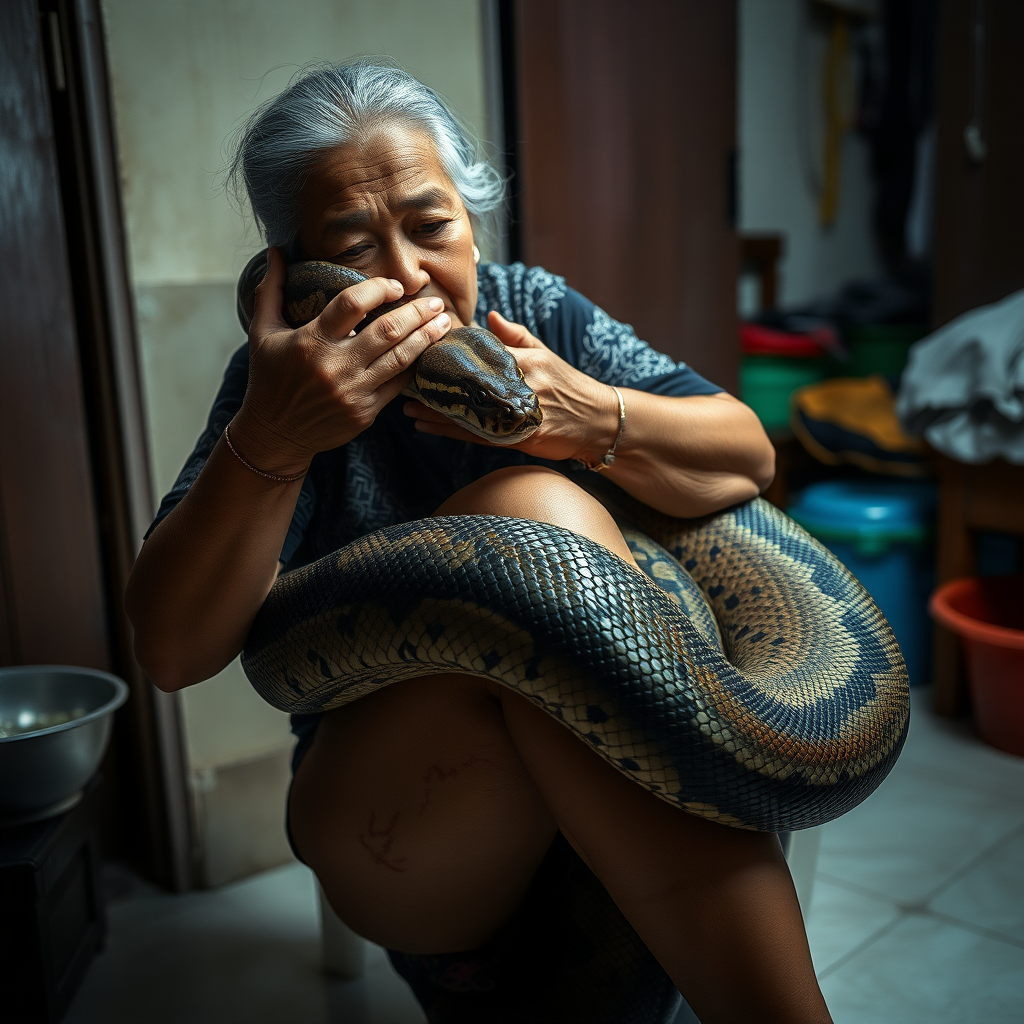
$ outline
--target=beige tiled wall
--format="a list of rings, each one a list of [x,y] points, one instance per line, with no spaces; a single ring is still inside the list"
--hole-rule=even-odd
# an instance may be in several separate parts
[[[156,498],[168,490],[203,426],[229,355],[244,339],[234,313],[234,279],[261,241],[222,189],[227,138],[257,104],[279,92],[299,66],[318,58],[340,59],[359,54],[387,54],[446,96],[476,131],[487,138],[479,1],[467,0],[193,0],[153,3],[136,0],[104,0],[104,9]],[[218,884],[288,859],[282,825],[291,741],[286,716],[263,703],[247,683],[236,661],[213,679],[181,692],[186,745],[201,852],[201,873],[207,884]]]

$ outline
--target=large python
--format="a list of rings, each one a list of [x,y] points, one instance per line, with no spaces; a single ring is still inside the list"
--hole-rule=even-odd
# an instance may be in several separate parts
[[[601,499],[617,519],[642,573],[597,543],[563,528],[527,520],[489,516],[437,517],[381,529],[278,581],[252,626],[242,666],[258,692],[275,707],[292,712],[325,712],[399,680],[440,672],[486,677],[523,694],[574,732],[619,771],[683,811],[735,827],[780,832],[816,826],[846,812],[872,792],[893,766],[906,736],[910,702],[905,666],[891,629],[863,587],[825,548],[761,498],[694,520],[673,519],[644,506],[593,473],[574,477]],[[453,390],[469,386],[453,378],[439,381]]]

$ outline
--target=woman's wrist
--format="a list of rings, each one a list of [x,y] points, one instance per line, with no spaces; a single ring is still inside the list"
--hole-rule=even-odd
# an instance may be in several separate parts
[[[599,471],[610,466],[619,450],[624,432],[625,408],[622,392],[614,386],[599,384],[599,394],[594,404],[595,411],[588,416],[589,438],[573,458],[585,468]]]
[[[290,482],[301,478],[309,468],[313,453],[307,453],[276,435],[259,422],[258,418],[247,415],[244,406],[225,428],[225,441],[235,459],[256,475],[279,482]]]

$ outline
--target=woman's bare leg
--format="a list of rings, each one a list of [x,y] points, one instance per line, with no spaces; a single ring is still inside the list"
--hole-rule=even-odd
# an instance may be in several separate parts
[[[827,1022],[829,1017],[813,971],[799,907],[781,848],[775,835],[742,831],[699,819],[665,803],[614,769],[551,717],[514,692],[501,691],[506,725],[518,752],[565,836],[593,871],[703,1022]]]
[[[298,848],[319,877],[335,909],[357,931],[392,948],[421,953],[456,951],[481,945],[499,929],[521,901],[557,827],[566,834],[706,1024],[737,1021],[826,1022],[830,1019],[816,983],[795,893],[776,838],[727,828],[679,812],[621,775],[564,728],[518,694],[466,677],[438,676],[398,684],[327,716],[296,778],[289,811]],[[489,513],[519,516],[564,525],[631,559],[623,538],[602,506],[563,477],[543,469],[527,467],[496,472],[462,490],[438,510],[439,514]]]

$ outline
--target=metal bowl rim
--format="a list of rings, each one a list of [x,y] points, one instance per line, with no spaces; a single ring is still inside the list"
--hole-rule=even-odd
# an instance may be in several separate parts
[[[125,703],[129,695],[129,688],[123,680],[107,672],[79,666],[46,664],[48,665],[37,665],[6,666],[0,669],[0,683],[7,677],[19,674],[41,674],[49,672],[64,672],[90,676],[102,679],[112,684],[115,692],[112,698],[98,708],[79,718],[60,724],[7,737],[0,737],[0,745],[17,742],[67,731],[90,723],[104,717],[116,710]]]

